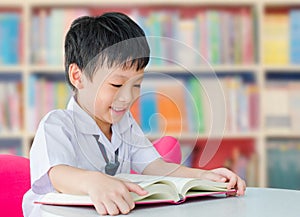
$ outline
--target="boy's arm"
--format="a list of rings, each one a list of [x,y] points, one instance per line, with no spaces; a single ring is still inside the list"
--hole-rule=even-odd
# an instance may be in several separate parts
[[[160,175],[169,176],[184,177],[193,178],[206,179],[219,182],[224,182],[228,181],[228,189],[235,188],[237,189],[237,195],[244,195],[246,187],[245,182],[241,178],[231,171],[225,168],[219,168],[211,170],[205,170],[193,168],[186,167],[182,165],[172,163],[168,163],[160,158],[151,163],[144,169],[143,174],[148,175]]]
[[[106,214],[115,215],[120,213],[127,214],[130,210],[134,208],[134,202],[129,192],[134,192],[140,195],[144,195],[148,193],[139,186],[133,183],[122,181],[118,179],[108,175],[99,172],[93,171],[89,171],[65,165],[58,165],[53,167],[49,171],[49,175],[51,182],[56,190],[63,193],[76,194],[82,194],[89,195],[97,211],[101,215],[108,215]]]

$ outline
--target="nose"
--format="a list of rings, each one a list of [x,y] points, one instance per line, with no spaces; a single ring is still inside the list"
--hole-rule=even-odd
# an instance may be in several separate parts
[[[119,91],[117,95],[117,100],[121,102],[128,103],[128,104],[133,100],[133,96],[132,89],[128,84],[128,86],[124,85]]]

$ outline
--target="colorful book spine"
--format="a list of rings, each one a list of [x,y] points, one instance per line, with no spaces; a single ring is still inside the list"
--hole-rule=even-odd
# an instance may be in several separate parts
[[[34,132],[37,128],[36,123],[37,125],[37,103],[38,105],[36,94],[37,96],[38,92],[36,88],[36,84],[37,80],[36,76],[30,75],[28,81],[28,110],[27,121],[26,121],[28,125],[27,128],[28,128],[30,132]]]
[[[207,24],[206,26],[207,20],[206,11],[204,10],[200,10],[202,11],[199,11],[195,18],[196,25],[195,32],[196,30],[195,34],[196,40],[195,38],[196,44],[196,50],[198,50],[200,55],[200,58],[199,63],[204,62],[205,64],[208,60],[209,62],[209,57],[208,50],[209,52],[208,42],[207,44],[208,39]]]
[[[289,13],[290,37],[290,62],[293,64],[300,64],[300,46],[299,42],[300,36],[300,10],[298,9],[291,9]]]
[[[22,90],[20,87],[20,83],[18,80],[14,81],[8,80],[4,80],[6,81],[0,81],[0,133],[3,132],[8,132],[17,133],[21,131],[22,127],[22,117],[23,117],[21,113],[22,111],[21,107],[22,103]]]
[[[202,94],[203,94],[201,90],[202,90],[201,85],[199,82],[200,81],[196,78],[192,78],[189,82],[188,87],[190,92],[192,96],[192,102],[193,104],[187,106],[195,108],[196,113],[192,115],[194,116],[193,124],[195,124],[196,132],[200,133],[204,133],[205,131],[204,108]]]
[[[243,7],[230,9],[224,8],[215,9],[207,8],[202,8],[190,14],[187,9],[175,10],[161,8],[145,12],[144,9],[134,9],[127,11],[144,30],[148,39],[151,49],[150,65],[168,65],[172,64],[195,65],[201,65],[204,60],[212,64],[248,64],[253,63],[255,54],[253,38],[254,32],[253,14],[250,7]],[[32,23],[32,53],[31,55],[33,63],[55,65],[62,64],[63,48],[63,41],[66,33],[72,21],[80,16],[88,15],[92,12],[87,9],[61,9],[57,8],[49,9],[42,8],[33,14]],[[190,55],[184,55],[187,51]]]
[[[160,126],[160,130],[164,133],[176,133],[187,132],[188,126],[185,102],[184,83],[178,80],[172,80],[168,79],[164,80],[162,79],[156,83],[157,103],[158,112],[160,116],[159,122]]]
[[[139,125],[140,123],[141,125],[141,119],[140,104],[140,100],[139,98],[135,100],[131,106],[130,111],[133,117]]]
[[[163,65],[162,52],[162,46],[160,37],[162,36],[162,24],[163,14],[158,12],[152,12],[146,20],[145,24],[146,30],[147,28],[150,35],[147,36],[150,36],[148,41],[149,41],[150,48],[152,52],[151,53],[151,60],[150,64],[155,65]]]
[[[0,64],[3,65],[14,65],[20,63],[20,58],[19,54],[20,48],[20,41],[21,39],[19,37],[21,33],[20,30],[21,26],[20,21],[20,16],[18,13],[8,12],[3,12],[5,13],[0,13]]]
[[[22,153],[22,141],[19,139],[0,139],[0,154],[21,155],[20,156],[24,155]]]
[[[157,101],[155,89],[153,88],[153,84],[151,81],[147,82],[148,81],[143,81],[141,94],[140,99],[140,106],[141,110],[140,111],[141,123],[141,127],[145,134],[146,133],[155,133],[159,132],[159,126],[157,114]]]
[[[260,103],[259,98],[259,91],[257,85],[253,84],[252,84],[248,86],[247,90],[249,110],[249,125],[250,129],[255,130],[256,130],[259,128],[259,124],[260,124],[258,116],[259,112],[259,107]]]
[[[31,59],[32,63],[36,64],[49,65],[63,65],[63,56],[64,40],[66,33],[70,27],[72,21],[79,17],[90,14],[88,9],[66,9],[54,8],[50,10],[44,8],[40,8],[37,12],[33,14],[32,18],[31,27],[32,36],[31,45]]]
[[[246,7],[241,7],[240,10],[239,16],[241,21],[240,25],[241,31],[241,46],[242,60],[241,62],[246,64],[250,64],[254,62],[254,26],[253,28],[254,23],[252,19],[253,15],[250,9]]]
[[[278,188],[292,189],[296,190],[300,190],[300,185],[299,181],[300,175],[300,170],[299,166],[300,160],[300,144],[299,140],[295,139],[269,139],[267,146],[267,155],[268,159],[267,164],[267,178],[269,187]]]
[[[147,80],[143,86],[141,96],[139,100],[139,105],[135,104],[134,109],[131,109],[134,115],[140,117],[140,123],[144,131],[148,133],[156,133],[160,132],[165,133],[187,133],[187,132],[204,134],[211,133],[212,128],[215,132],[222,133],[225,129],[227,133],[249,132],[257,130],[259,124],[258,120],[259,98],[256,84],[243,81],[241,77],[230,77],[220,78],[221,86],[217,85],[219,81],[212,78],[200,77],[198,78],[186,78],[186,80],[156,79]],[[220,93],[216,94],[216,87],[222,88],[224,95]],[[226,103],[222,105],[224,98]],[[224,123],[221,123],[223,119]]]
[[[29,101],[28,110],[28,118],[27,122],[29,126],[28,127],[30,131],[35,131],[41,119],[50,111],[54,109],[65,109],[68,101],[71,95],[71,91],[70,90],[65,82],[61,80],[63,78],[49,78],[45,75],[36,74],[38,75],[31,75],[29,78],[29,84],[28,97]]]
[[[209,52],[209,57],[210,63],[215,64],[220,64],[221,62],[220,57],[221,49],[220,51],[221,45],[220,47],[221,42],[220,27],[220,13],[217,11],[213,10],[209,10],[208,12],[207,10],[207,17],[208,37],[209,49],[208,54]]]
[[[268,64],[285,65],[289,63],[289,33],[290,35],[289,28],[289,14],[285,11],[279,12],[272,12],[266,13],[264,20],[263,44],[263,63]]]

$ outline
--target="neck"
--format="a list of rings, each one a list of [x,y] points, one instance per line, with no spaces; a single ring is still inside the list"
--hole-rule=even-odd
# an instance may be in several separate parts
[[[77,97],[76,95],[75,98],[75,99],[80,107],[88,114],[94,119],[97,125],[103,133],[107,138],[110,142],[111,140],[112,134],[111,125],[113,125],[109,123],[105,123],[99,119],[89,112],[88,108],[87,110],[84,106],[82,106]]]
[[[98,126],[109,141],[111,141],[112,133],[111,124],[105,124],[100,120],[96,118],[94,118]]]

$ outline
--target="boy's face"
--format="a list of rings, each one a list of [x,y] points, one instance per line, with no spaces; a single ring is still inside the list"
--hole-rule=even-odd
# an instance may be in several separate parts
[[[140,88],[143,77],[144,69],[137,71],[134,69],[129,69],[123,70],[122,68],[108,69],[104,69],[102,68],[96,72],[92,82],[88,81],[88,79],[84,78],[84,87],[78,90],[78,100],[80,105],[89,113],[93,116],[97,123],[99,127],[112,124],[118,122],[123,116],[140,94]]]

